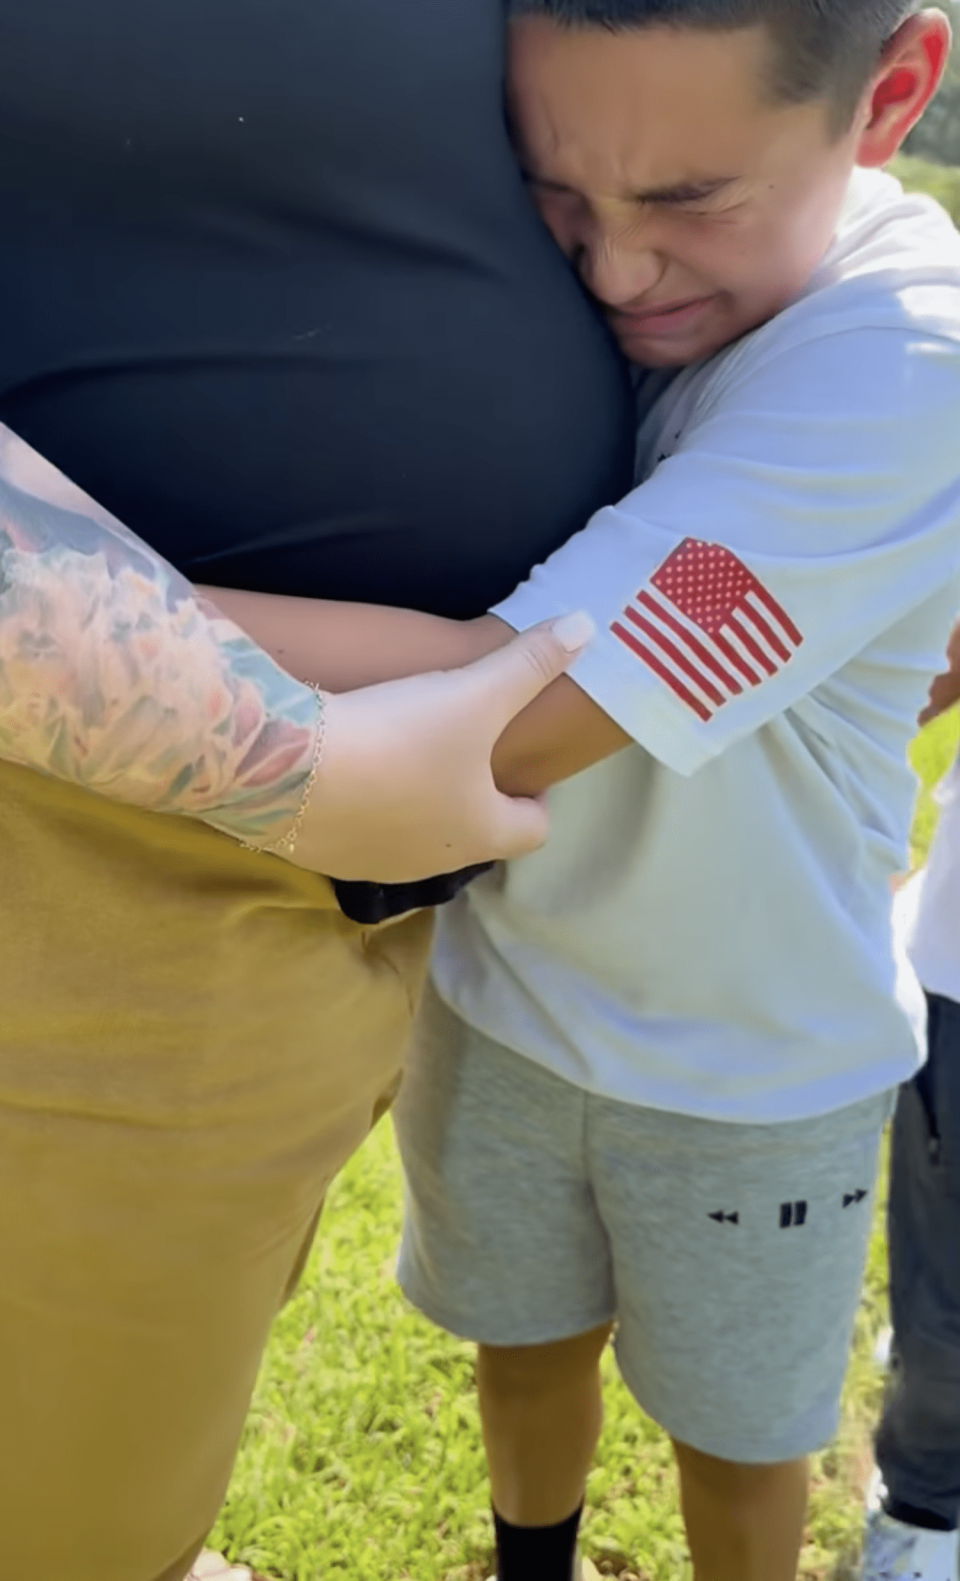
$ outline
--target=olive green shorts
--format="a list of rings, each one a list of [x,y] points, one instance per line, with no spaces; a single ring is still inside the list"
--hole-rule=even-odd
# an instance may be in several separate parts
[[[0,1425],[0,1574],[11,1581],[179,1581],[187,1573],[224,1496],[268,1328],[303,1262],[329,1181],[395,1093],[412,1011],[429,944],[430,918],[421,914],[380,932],[360,929],[340,915],[327,882],[273,857],[250,853],[203,825],[120,806],[0,763]]]

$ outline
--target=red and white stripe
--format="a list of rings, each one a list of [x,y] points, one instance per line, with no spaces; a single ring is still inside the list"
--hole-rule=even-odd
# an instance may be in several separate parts
[[[802,643],[802,635],[784,611],[755,578],[750,588],[707,629],[650,585],[641,590],[611,625],[611,632],[703,721],[708,722],[727,702],[777,674]]]

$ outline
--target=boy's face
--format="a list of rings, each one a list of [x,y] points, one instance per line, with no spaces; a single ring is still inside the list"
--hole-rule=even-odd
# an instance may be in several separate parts
[[[864,116],[837,138],[824,101],[777,106],[764,93],[772,45],[763,27],[721,32],[659,26],[614,35],[597,28],[563,29],[543,17],[526,17],[510,24],[509,102],[519,156],[544,221],[588,288],[604,306],[620,346],[632,361],[653,367],[677,367],[701,360],[768,319],[796,298],[830,244],[855,161]]]

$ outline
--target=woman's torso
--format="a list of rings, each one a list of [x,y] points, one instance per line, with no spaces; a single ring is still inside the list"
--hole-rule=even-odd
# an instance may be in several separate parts
[[[500,93],[502,17],[495,0],[82,0],[8,0],[0,13],[0,203],[0,417],[196,579],[288,592],[404,603],[462,616],[484,609],[630,481],[631,416],[621,372],[607,339],[528,206],[504,133]]]

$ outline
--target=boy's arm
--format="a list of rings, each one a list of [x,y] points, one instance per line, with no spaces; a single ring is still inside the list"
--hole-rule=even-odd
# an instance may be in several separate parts
[[[634,740],[584,689],[568,676],[563,676],[549,687],[509,723],[497,742],[492,759],[495,780],[499,788],[512,795],[538,795],[548,788],[579,773],[632,744]],[[514,632],[505,622],[500,621],[506,641]]]
[[[602,751],[610,735],[575,699],[574,682],[618,726],[668,768],[686,776],[810,698],[881,637],[930,600],[941,602],[960,569],[960,468],[955,437],[960,428],[960,347],[955,340],[908,326],[878,329],[866,325],[787,344],[776,355],[767,342],[747,348],[729,377],[701,401],[674,454],[618,505],[601,511],[494,611],[514,629],[525,628],[579,602],[592,616],[598,637],[573,668],[569,682],[543,699],[535,719],[545,720],[541,762],[562,750],[561,738],[578,730]],[[930,623],[910,657],[892,668],[883,705],[916,712],[924,679],[938,669],[938,631]],[[823,696],[823,725],[853,706],[864,729],[879,715],[866,671],[850,672],[841,695]],[[874,681],[886,660],[879,650]],[[516,730],[531,729],[530,713]]]
[[[636,741],[673,771],[687,775],[796,705],[908,613],[936,594],[960,567],[960,475],[955,436],[960,430],[960,348],[922,331],[865,328],[815,338],[772,355],[768,350],[741,358],[737,373],[684,434],[681,448],[618,505],[602,510],[487,617],[465,626],[399,611],[368,611],[350,637],[351,607],[344,606],[341,640],[360,664],[440,667],[572,608],[585,608],[598,633],[569,676],[553,684],[506,729],[493,756],[498,785],[513,792],[537,792]],[[939,666],[932,637],[927,674]],[[918,685],[928,656],[916,655]]]
[[[513,628],[493,614],[464,623],[402,609],[318,600],[210,587],[201,589],[290,673],[336,692],[429,671],[455,668],[506,645],[514,635]],[[494,751],[493,765],[497,786],[510,795],[536,795],[627,745],[631,738],[574,682],[564,677],[552,684],[507,726]]]
[[[493,617],[461,622],[391,607],[210,587],[196,589],[227,614],[289,673],[336,694],[424,672],[454,669],[501,647],[514,635],[511,629]]]
[[[513,791],[539,791],[635,741],[671,770],[687,775],[804,700],[960,572],[960,472],[955,435],[960,431],[960,349],[955,339],[907,325],[878,329],[869,324],[774,346],[765,341],[749,345],[724,383],[702,402],[674,454],[618,505],[603,510],[488,616],[466,626],[393,612],[367,613],[361,664],[396,663],[388,631],[405,622],[400,648],[416,666],[443,666],[518,631],[580,606],[591,614],[598,634],[568,677],[554,683],[505,730],[493,757],[499,785]],[[909,673],[894,677],[898,697],[939,667],[936,633],[930,632],[929,651],[915,653]]]

